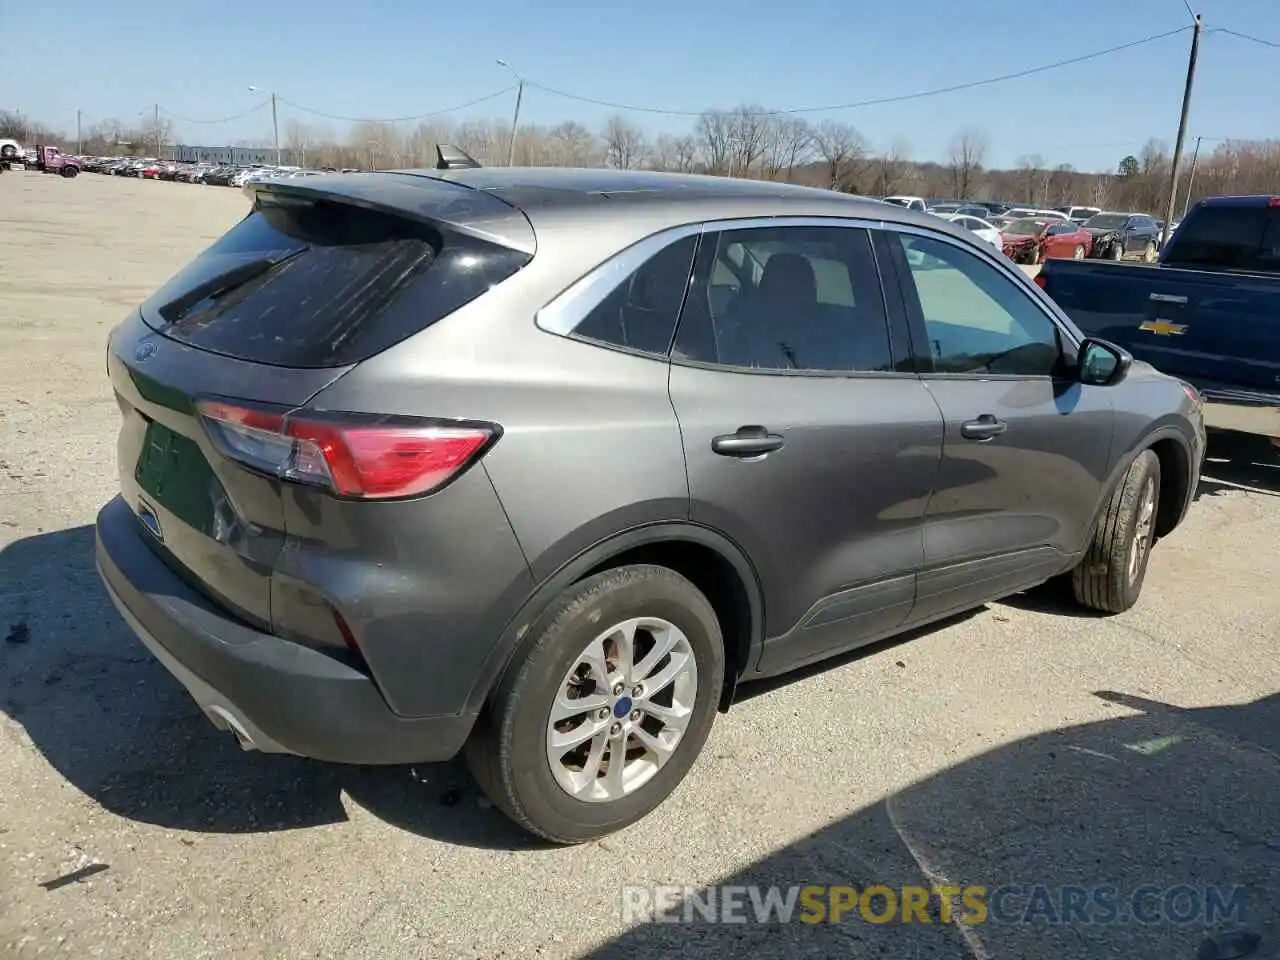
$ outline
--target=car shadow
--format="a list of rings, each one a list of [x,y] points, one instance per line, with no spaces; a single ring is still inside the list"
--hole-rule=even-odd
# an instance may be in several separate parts
[[[757,957],[1030,958],[1060,960],[1107,956],[1166,960],[1280,956],[1280,844],[1271,800],[1280,788],[1280,693],[1245,704],[1184,709],[1121,693],[1096,691],[1098,710],[1115,711],[1116,717],[1014,741],[974,756],[825,827],[718,881],[715,894],[706,886],[674,891],[678,904],[660,919],[650,915],[658,896],[652,887],[619,892],[619,915],[636,925],[582,956],[584,960]],[[811,885],[865,888],[879,884],[896,891],[894,902],[880,894],[867,902],[872,922],[855,906],[839,923],[807,923],[819,914],[798,901],[789,923],[755,913],[771,886],[784,901],[789,887]],[[939,898],[931,896],[926,914],[902,923],[902,887],[980,887],[988,915],[981,924],[943,923]],[[716,903],[735,896],[743,922],[717,922]],[[684,888],[680,874],[647,881]],[[971,914],[960,901],[953,916]]]
[[[109,811],[129,819],[179,830],[226,833],[279,831],[339,822],[348,818],[346,803],[352,803],[408,831],[463,845],[502,849],[528,849],[539,845],[487,804],[459,762],[411,767],[363,767],[332,765],[296,758],[243,752],[232,737],[216,730],[185,691],[135,638],[111,604],[95,570],[93,528],[85,526],[18,539],[0,552],[0,709],[23,727],[32,744],[62,776]]]
[[[1264,438],[1225,432],[1213,432],[1210,437],[1197,497],[1219,495],[1241,490],[1265,495],[1280,496],[1280,450]]]

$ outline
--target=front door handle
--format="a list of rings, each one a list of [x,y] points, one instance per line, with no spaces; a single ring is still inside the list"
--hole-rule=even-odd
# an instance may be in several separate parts
[[[762,456],[782,448],[785,442],[784,438],[780,435],[769,433],[763,426],[742,426],[736,433],[717,436],[711,442],[712,451],[719,455],[740,458],[750,458]]]
[[[989,440],[1007,431],[1008,424],[989,414],[983,414],[974,420],[963,423],[961,427],[961,435],[966,439],[981,441]]]

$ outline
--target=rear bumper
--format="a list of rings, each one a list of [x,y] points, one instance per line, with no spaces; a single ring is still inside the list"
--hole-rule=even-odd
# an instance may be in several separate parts
[[[1204,416],[1206,427],[1235,431],[1272,438],[1280,438],[1280,395],[1206,387],[1200,390],[1204,403]]]
[[[476,720],[474,716],[406,718],[393,713],[370,677],[324,653],[256,630],[231,616],[184,583],[148,547],[129,506],[118,496],[99,511],[96,534],[96,562],[108,594],[130,627],[154,655],[187,690],[216,727],[234,732],[246,749],[295,754],[328,761],[368,765],[445,761],[459,752]]]

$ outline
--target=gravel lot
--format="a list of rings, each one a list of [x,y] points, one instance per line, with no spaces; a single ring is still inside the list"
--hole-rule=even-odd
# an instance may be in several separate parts
[[[945,924],[739,925],[623,924],[622,884],[965,884],[1245,885],[1250,899],[1243,926],[1263,938],[1254,956],[1280,957],[1280,818],[1280,659],[1280,467],[1270,454],[1217,443],[1190,520],[1155,551],[1141,605],[1114,619],[1078,616],[1042,590],[769,688],[753,688],[716,726],[701,762],[672,799],[638,827],[600,843],[563,851],[533,845],[477,797],[460,766],[360,770],[247,754],[207,723],[183,691],[128,632],[106,600],[92,565],[92,520],[114,491],[116,410],[103,373],[107,330],[158,284],[245,212],[239,191],[85,175],[73,181],[14,171],[0,182],[0,452],[0,634],[0,825],[0,957],[728,957],[884,957],[1193,958],[1207,933],[1202,924]]]

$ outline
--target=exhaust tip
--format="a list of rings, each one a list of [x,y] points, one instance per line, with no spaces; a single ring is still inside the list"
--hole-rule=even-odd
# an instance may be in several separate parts
[[[256,751],[258,748],[240,720],[226,708],[216,705],[211,705],[206,708],[206,712],[212,721],[219,729],[230,730],[236,738],[243,751]]]

